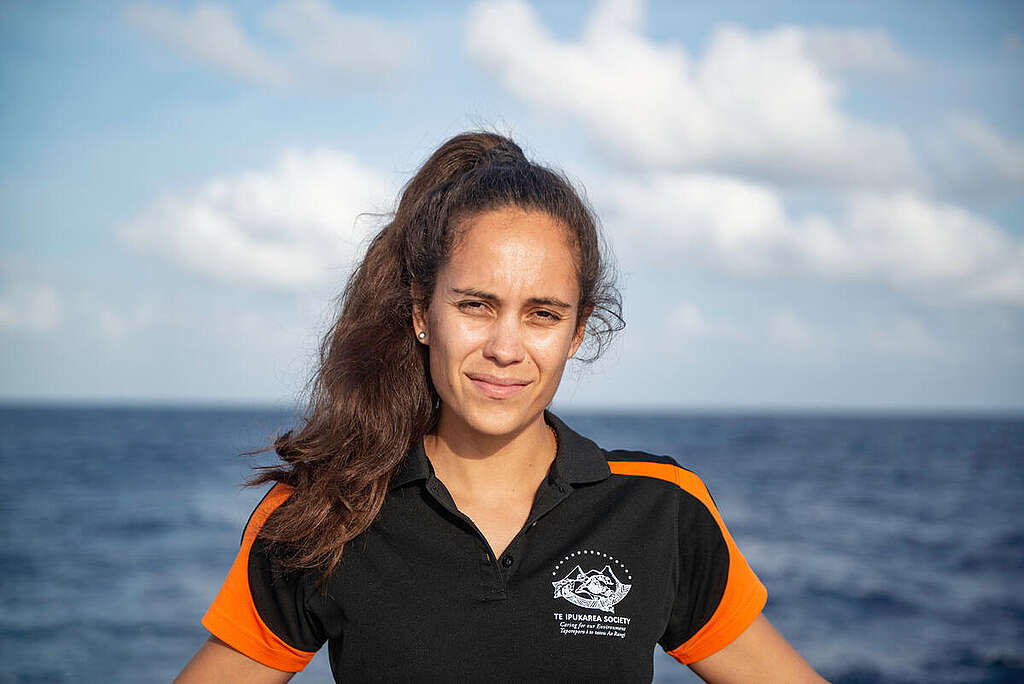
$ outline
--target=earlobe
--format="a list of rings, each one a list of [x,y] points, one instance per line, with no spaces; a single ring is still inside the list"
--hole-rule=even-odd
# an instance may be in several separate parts
[[[412,327],[416,340],[425,346],[428,345],[427,321],[423,310],[419,303],[414,303],[412,307]]]

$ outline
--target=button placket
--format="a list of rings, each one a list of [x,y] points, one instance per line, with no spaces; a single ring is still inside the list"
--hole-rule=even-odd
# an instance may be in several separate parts
[[[470,518],[458,510],[453,498],[439,478],[433,477],[426,482],[426,489],[435,500],[452,516],[462,524],[471,535],[474,540],[476,551],[473,553],[478,553],[479,601],[500,601],[506,598],[504,579],[499,562],[493,555],[483,535]]]
[[[500,557],[494,557],[485,538],[473,521],[459,510],[450,494],[439,479],[432,477],[427,483],[427,489],[436,500],[453,515],[464,523],[474,533],[481,548],[480,576],[483,592],[479,600],[486,601],[503,600],[507,597],[506,590],[510,577],[516,566],[516,559],[524,543],[524,535],[535,527],[539,519],[556,507],[570,495],[572,486],[558,479],[550,478],[545,481],[524,526],[513,539]]]
[[[529,546],[527,535],[533,531],[539,520],[564,501],[572,493],[572,487],[566,483],[553,479],[548,479],[544,483],[524,526],[511,541],[503,552],[500,558],[496,558],[493,566],[502,577],[503,586],[507,586],[511,579],[512,575],[518,568]]]
[[[488,549],[481,552],[480,572],[481,590],[480,601],[493,601],[504,600],[506,597],[504,580],[498,564]]]

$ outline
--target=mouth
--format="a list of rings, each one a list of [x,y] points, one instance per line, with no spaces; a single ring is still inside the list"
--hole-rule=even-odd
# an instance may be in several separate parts
[[[519,393],[533,381],[514,378],[504,378],[483,374],[467,374],[467,376],[480,391],[487,397],[499,399],[511,397]]]

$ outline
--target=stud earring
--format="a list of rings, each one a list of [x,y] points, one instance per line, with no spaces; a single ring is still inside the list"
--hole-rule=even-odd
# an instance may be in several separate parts
[[[418,339],[422,341],[423,340],[425,340],[426,336],[425,332],[422,331],[417,334]]]

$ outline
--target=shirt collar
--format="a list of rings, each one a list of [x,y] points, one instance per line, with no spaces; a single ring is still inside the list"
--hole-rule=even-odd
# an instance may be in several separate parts
[[[573,484],[582,484],[602,480],[610,477],[610,470],[603,450],[592,441],[571,429],[560,419],[549,411],[545,409],[544,414],[545,422],[554,429],[557,440],[557,451],[551,474],[554,478]],[[416,481],[429,479],[433,474],[433,469],[425,453],[422,438],[406,455],[391,481],[389,488],[394,489]]]

